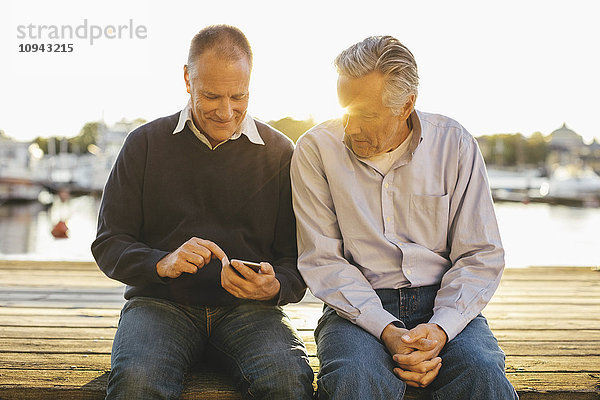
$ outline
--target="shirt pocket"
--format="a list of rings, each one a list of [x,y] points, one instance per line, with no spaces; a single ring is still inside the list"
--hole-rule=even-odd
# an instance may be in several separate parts
[[[410,199],[409,220],[408,233],[412,241],[436,252],[442,252],[446,250],[447,246],[447,236],[449,212],[449,198],[447,194],[441,196],[421,195],[411,194]]]

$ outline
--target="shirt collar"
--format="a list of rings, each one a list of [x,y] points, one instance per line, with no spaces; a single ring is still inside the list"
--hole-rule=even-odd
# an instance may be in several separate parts
[[[412,125],[412,132],[413,136],[409,147],[409,151],[411,155],[415,152],[419,144],[423,141],[422,132],[422,128],[419,115],[419,112],[416,110],[414,108],[409,117]]]
[[[188,124],[193,133],[204,143],[210,148],[213,149],[205,135],[201,132],[197,128],[193,122],[191,106],[191,98],[180,113],[178,122],[172,134],[176,134],[184,130],[186,124]],[[247,113],[239,129],[227,140],[237,140],[243,133],[253,144],[263,145],[265,144],[260,135],[256,126],[254,119]],[[217,148],[220,144],[214,147]]]

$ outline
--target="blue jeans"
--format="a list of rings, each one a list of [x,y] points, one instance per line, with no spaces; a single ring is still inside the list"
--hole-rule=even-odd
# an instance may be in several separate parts
[[[338,316],[334,310],[327,306],[315,332],[318,355],[321,367],[318,377],[318,399],[370,400],[383,399],[402,399],[407,385],[393,374],[394,363],[384,344],[365,330]],[[428,392],[434,400],[496,399],[501,400],[518,399],[516,392],[505,376],[504,367],[505,357],[483,316],[479,315],[458,335],[441,350],[442,367],[436,379],[426,388],[421,390]],[[385,309],[405,323],[409,330],[421,323],[427,323],[433,314],[433,306],[438,286],[416,288],[376,290]]]
[[[311,399],[313,395],[313,372],[310,366],[304,344],[280,307],[251,302],[236,306],[211,307],[205,306],[186,306],[160,299],[143,297],[135,297],[127,302],[122,311],[112,350],[111,366],[106,399],[178,399],[182,391],[185,373],[199,361],[205,360],[222,369],[231,376],[245,399]]]

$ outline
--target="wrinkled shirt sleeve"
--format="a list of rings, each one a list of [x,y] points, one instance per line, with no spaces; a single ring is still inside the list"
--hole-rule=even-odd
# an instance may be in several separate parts
[[[308,140],[300,140],[294,153],[291,165],[291,175],[294,211],[296,216],[299,258],[298,267],[307,284],[314,295],[336,310],[339,315],[379,338],[384,328],[390,323],[398,319],[385,310],[370,283],[357,267],[353,265],[343,256],[343,241],[328,183],[317,147]]]
[[[504,267],[504,253],[497,224],[484,161],[474,138],[470,135],[462,135],[461,140],[460,151],[458,159],[458,176],[450,200],[450,222],[448,238],[450,250],[451,267],[442,277],[441,286],[435,301],[434,314],[430,321],[439,325],[446,333],[449,341],[464,329],[467,324],[479,314],[490,300],[499,284]]]

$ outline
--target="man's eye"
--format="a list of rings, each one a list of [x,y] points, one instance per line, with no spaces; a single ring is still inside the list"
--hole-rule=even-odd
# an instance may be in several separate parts
[[[245,94],[241,94],[243,95],[237,95],[232,97],[234,100],[239,101],[244,99],[248,96]]]
[[[205,98],[210,100],[214,100],[217,99],[217,96],[208,95],[204,95]]]

